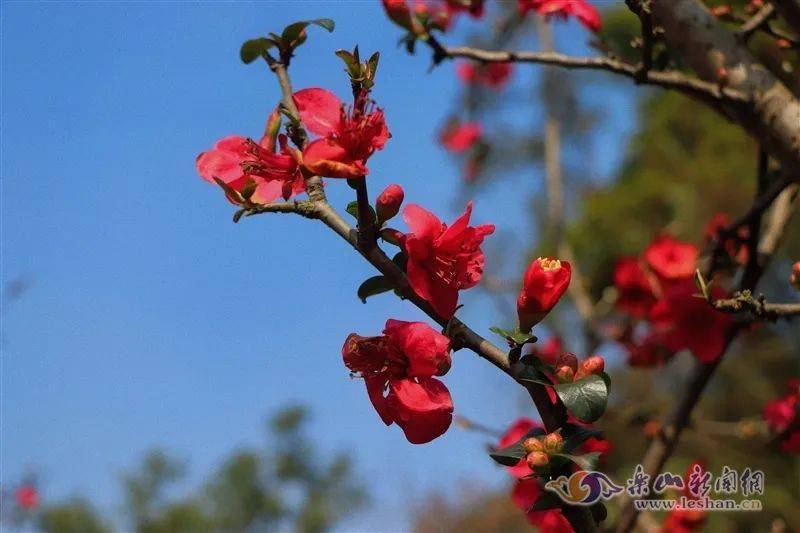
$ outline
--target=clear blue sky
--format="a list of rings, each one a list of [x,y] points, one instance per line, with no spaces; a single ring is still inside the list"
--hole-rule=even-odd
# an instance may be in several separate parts
[[[373,508],[352,518],[343,528],[396,530],[408,527],[409,508],[435,487],[452,492],[463,482],[503,485],[507,479],[482,452],[483,438],[454,429],[427,446],[410,446],[397,428],[385,428],[368,402],[362,383],[349,380],[339,353],[348,332],[378,333],[386,318],[423,319],[413,307],[386,294],[362,305],[354,293],[361,280],[373,274],[369,266],[320,225],[289,216],[263,216],[231,224],[232,209],[219,192],[195,176],[194,156],[228,133],[257,136],[279,93],[266,67],[238,62],[239,43],[303,18],[330,17],[338,24],[333,34],[313,30],[291,68],[295,87],[324,86],[345,97],[348,86],[333,50],[359,44],[362,50],[382,52],[375,98],[385,109],[393,139],[370,162],[372,191],[394,182],[403,183],[408,200],[424,204],[449,221],[458,213],[453,200],[459,190],[459,169],[434,141],[435,131],[457,89],[452,64],[428,73],[429,55],[410,56],[396,46],[400,31],[385,20],[379,2],[185,3],[172,2],[4,3],[2,18],[2,281],[26,278],[31,286],[21,299],[4,306],[2,330],[2,471],[4,484],[31,470],[38,471],[46,500],[82,493],[98,503],[109,516],[119,513],[119,475],[156,444],[188,460],[193,482],[201,480],[226,455],[238,447],[262,442],[264,415],[286,403],[302,400],[314,408],[312,430],[333,448],[350,448],[373,495]],[[501,427],[526,409],[514,384],[468,352],[458,352],[446,380],[459,413]],[[622,113],[602,127],[591,152],[597,179],[610,175],[624,150],[624,135],[633,122],[633,100],[611,95],[602,85],[592,85],[583,98],[590,104],[605,102]],[[517,200],[520,181],[498,178],[498,184],[476,198],[475,222],[496,222],[506,232],[528,227]],[[462,315],[484,332],[491,323],[511,323],[477,290],[465,295]],[[559,47],[584,53],[585,32],[573,24],[558,25]],[[352,191],[342,182],[327,187],[334,203],[344,207]],[[515,74],[515,86],[524,88],[536,71],[527,68]],[[465,19],[449,42],[459,42],[469,25]],[[536,118],[526,110],[523,124]]]

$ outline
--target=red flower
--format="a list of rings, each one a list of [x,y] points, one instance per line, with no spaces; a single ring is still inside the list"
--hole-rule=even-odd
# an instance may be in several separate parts
[[[481,65],[473,62],[461,62],[456,66],[458,76],[461,81],[469,85],[476,84],[498,90],[503,88],[507,84],[513,69],[512,64],[508,62],[493,62]]]
[[[699,254],[698,249],[692,244],[679,241],[670,236],[664,235],[655,238],[644,252],[644,258],[652,270],[663,280],[672,281],[692,277],[695,271],[697,258]]]
[[[450,340],[422,322],[407,322],[391,319],[386,322],[382,337],[362,337],[353,333],[348,336],[342,349],[344,364],[354,373],[358,373],[365,379],[368,395],[374,407],[386,426],[395,423],[400,426],[409,442],[416,444],[426,443],[443,434],[448,428],[452,420],[453,403],[448,390],[442,382],[432,376],[444,375],[450,368]]]
[[[287,199],[296,194],[305,190],[303,179],[296,161],[289,153],[284,135],[279,137],[281,150],[278,154],[273,151],[274,138],[266,136],[258,143],[242,136],[229,136],[217,142],[211,150],[201,153],[196,160],[196,168],[203,179],[216,184],[214,177],[220,180],[236,191],[241,193],[249,183],[253,183],[256,187],[250,200],[256,203],[269,203],[280,197]],[[240,203],[238,198],[228,198],[234,203]]]
[[[581,24],[591,31],[596,32],[600,30],[602,23],[599,13],[593,6],[584,0],[518,0],[518,5],[520,13],[524,16],[528,11],[533,10],[547,18],[553,16],[566,19],[571,15],[577,18]]]
[[[376,213],[380,224],[392,218],[398,213],[404,198],[404,192],[401,186],[396,184],[391,184],[383,190],[376,200]]]
[[[39,496],[37,490],[32,485],[21,485],[14,493],[14,497],[18,506],[26,510],[30,510],[38,506],[39,500]]]
[[[496,448],[501,449],[513,445],[521,439],[531,430],[536,428],[545,429],[540,423],[528,418],[520,417],[511,425],[497,443]],[[515,478],[521,478],[533,473],[523,457],[515,466],[506,467],[508,472]]]
[[[662,525],[661,533],[691,533],[696,531],[700,531],[703,527],[706,519],[705,511],[701,509],[674,509],[669,512],[666,519]]]
[[[800,402],[800,381],[794,379],[789,381],[789,393],[785,396],[774,400],[765,405],[763,416],[771,431],[781,436],[780,450],[787,453],[800,453],[800,420],[797,415]]]
[[[468,225],[472,210],[472,202],[468,202],[464,213],[449,227],[441,222],[435,215],[415,204],[408,205],[403,212],[403,217],[412,232],[402,237],[401,244],[408,256],[407,273],[411,287],[422,298],[429,302],[436,312],[444,318],[453,317],[457,303],[459,290],[471,288],[479,282],[483,273],[484,255],[480,248],[483,238],[494,232],[494,225],[489,224],[472,227]]]
[[[641,342],[637,343],[632,341],[623,343],[628,351],[627,361],[630,366],[635,367],[646,367],[661,366],[675,354],[664,345],[663,336],[660,332],[649,332]]]
[[[529,265],[523,276],[523,285],[518,297],[517,306],[519,321],[521,330],[528,331],[545,317],[556,304],[568,287],[571,276],[571,267],[568,262],[555,259],[543,258],[538,258]]]
[[[524,511],[530,524],[537,527],[539,532],[546,533],[571,533],[574,531],[570,524],[559,509],[540,511],[527,512],[538,500],[541,496],[543,492],[536,478],[516,480],[511,497],[516,506]]]
[[[482,126],[476,122],[471,122],[461,123],[456,120],[446,126],[440,134],[440,140],[444,147],[450,151],[458,153],[463,152],[471,148],[480,138],[482,134]]]
[[[480,18],[483,16],[484,8],[484,0],[446,0],[448,10],[453,14],[456,14],[462,12],[466,12],[473,18]]]
[[[623,257],[616,262],[614,273],[614,284],[619,293],[616,305],[622,310],[636,317],[645,317],[656,302],[648,276],[642,268],[639,259],[635,257]]]
[[[735,237],[730,237],[724,238],[723,245],[724,249],[728,255],[740,264],[746,264],[749,256],[748,249],[746,242],[749,234],[749,230],[747,226],[743,226],[738,229]],[[718,213],[709,221],[704,230],[704,235],[707,243],[716,240],[723,239],[721,232],[730,225],[730,217],[725,213]]]
[[[294,102],[298,109],[303,123],[309,131],[322,137],[307,144],[302,154],[303,164],[309,171],[321,176],[340,178],[362,178],[369,172],[365,162],[375,151],[383,148],[390,135],[386,126],[383,111],[372,107],[371,102],[366,101],[366,95],[362,95],[351,110],[346,111],[343,103],[332,92],[319,88],[310,88],[297,91],[293,96]]]
[[[697,291],[692,280],[688,279],[668,287],[665,292],[664,299],[658,301],[651,311],[651,322],[661,331],[664,344],[670,351],[676,352],[683,349],[689,349],[702,363],[710,363],[720,357],[725,345],[726,331],[733,321],[730,315],[714,309],[704,300],[695,296]],[[726,296],[723,290],[712,286],[711,295],[715,300]]]
[[[459,10],[454,8],[449,3],[445,4],[434,0],[413,0],[413,11],[409,9],[408,3],[404,0],[382,0],[384,8],[389,18],[397,25],[416,35],[425,35],[428,29],[434,30],[447,31],[451,24],[453,15]],[[471,4],[480,4],[480,1],[472,1]],[[453,2],[464,3],[457,0]]]

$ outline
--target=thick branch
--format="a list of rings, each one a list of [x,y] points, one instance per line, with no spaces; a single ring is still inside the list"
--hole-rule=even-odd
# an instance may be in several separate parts
[[[740,124],[774,157],[779,160],[786,171],[794,173],[800,166],[800,105],[789,89],[766,68],[755,60],[743,43],[711,14],[706,6],[697,0],[655,0],[652,5],[654,22],[664,28],[664,39],[668,47],[675,53],[704,80],[725,85],[753,100],[750,106],[726,106],[726,112],[730,118]],[[800,176],[792,175],[792,179],[799,180]]]

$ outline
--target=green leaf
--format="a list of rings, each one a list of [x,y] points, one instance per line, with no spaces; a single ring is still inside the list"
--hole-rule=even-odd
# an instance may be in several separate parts
[[[559,496],[555,493],[548,490],[543,490],[541,494],[534,504],[527,510],[527,512],[548,510],[562,507],[563,503]]]
[[[358,217],[358,202],[354,200],[348,203],[345,210],[348,213],[357,219]]]
[[[335,53],[338,57],[342,59],[345,64],[347,70],[351,75],[358,72],[359,64],[353,55],[353,54],[348,51],[343,49],[338,49]]]
[[[598,524],[606,520],[608,513],[604,503],[600,501],[590,507],[590,511],[594,520]]]
[[[297,40],[303,30],[310,25],[315,25],[323,28],[330,32],[334,31],[335,24],[333,20],[325,18],[321,19],[318,19],[296,22],[285,27],[282,33],[282,38],[287,45]]]
[[[552,455],[551,457],[556,457],[568,460],[576,464],[583,470],[593,470],[596,466],[601,452],[593,452],[581,455],[574,455],[562,453]]]
[[[254,61],[260,57],[266,57],[266,53],[271,47],[276,46],[276,42],[270,39],[264,38],[256,38],[244,42],[240,50],[240,58],[246,65]]]
[[[603,434],[600,430],[593,428],[588,428],[576,424],[568,423],[561,428],[561,435],[564,440],[564,453],[570,453],[590,438],[602,438]]]
[[[506,330],[495,326],[488,329],[493,332],[505,338],[509,343],[513,343],[519,345],[535,342],[537,338],[529,333],[522,332],[517,329],[511,330]]]
[[[590,375],[575,382],[557,384],[554,388],[559,397],[566,407],[575,417],[584,422],[592,422],[598,419],[604,413],[607,404],[608,388],[603,378],[596,375]]]
[[[382,276],[374,276],[364,281],[359,287],[357,291],[357,295],[361,299],[362,303],[366,303],[368,297],[383,293],[394,289],[394,287],[386,277]]]
[[[527,455],[522,445],[525,439],[535,436],[541,436],[545,434],[544,430],[540,428],[533,428],[515,443],[507,447],[494,450],[489,454],[491,458],[500,464],[506,466],[515,466],[519,461]]]
[[[535,365],[521,362],[514,366],[514,376],[519,381],[536,383],[548,386],[552,386],[553,384],[549,377],[539,368]],[[528,357],[524,360],[528,361]]]

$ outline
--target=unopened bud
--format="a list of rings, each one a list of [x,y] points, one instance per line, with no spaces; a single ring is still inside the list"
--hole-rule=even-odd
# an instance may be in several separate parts
[[[573,369],[568,366],[564,365],[556,368],[556,377],[559,383],[568,383],[573,382],[575,377],[575,373]]]
[[[734,9],[729,5],[718,5],[711,8],[711,13],[716,17],[724,17],[732,14]]]
[[[523,447],[526,453],[529,454],[533,452],[540,452],[544,450],[544,447],[542,441],[534,437],[526,439],[523,443]]]
[[[548,434],[543,437],[542,442],[545,450],[548,454],[552,454],[559,453],[563,450],[563,439],[560,434],[554,432]]]
[[[578,371],[576,374],[576,380],[592,374],[599,375],[604,371],[604,359],[600,356],[591,356],[582,362]]]
[[[577,371],[578,367],[578,359],[574,354],[570,353],[564,353],[559,355],[556,362],[556,367],[566,366],[570,367],[573,371]]]
[[[393,245],[400,246],[402,238],[404,234],[398,230],[391,228],[384,228],[379,232],[381,239]]]
[[[661,429],[661,423],[655,420],[651,420],[646,422],[643,428],[643,432],[647,438],[651,438],[655,437]]]
[[[792,273],[790,279],[791,284],[798,290],[800,290],[800,260],[793,265],[792,269]]]
[[[401,186],[393,184],[386,187],[382,193],[377,197],[376,204],[376,211],[378,219],[378,223],[380,224],[394,217],[399,211],[404,198],[404,192]]]
[[[530,468],[535,471],[549,464],[549,458],[547,454],[538,450],[527,455],[526,460],[527,463]]]

